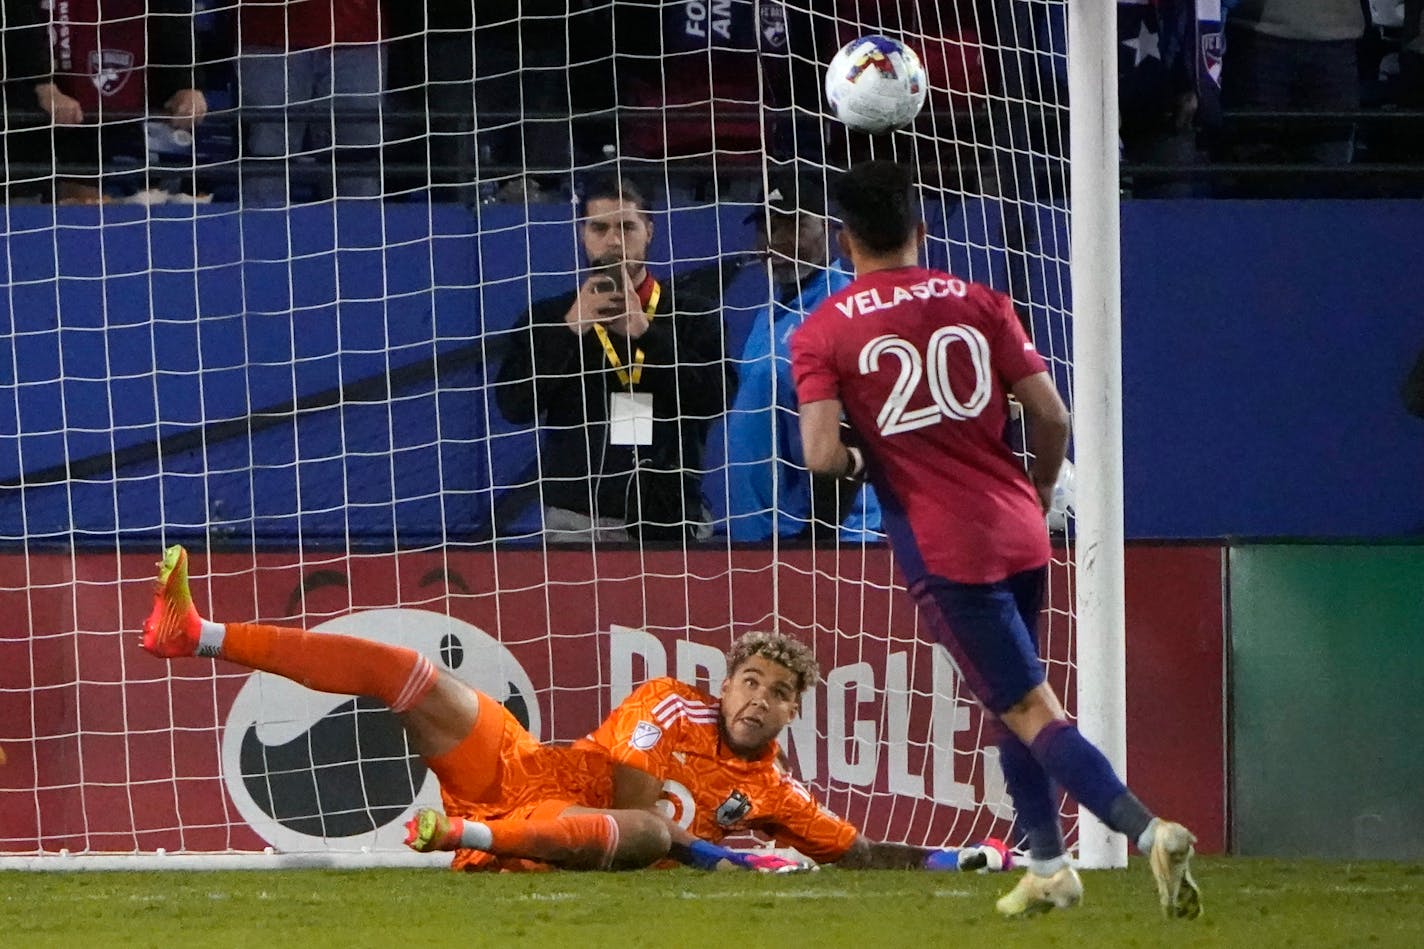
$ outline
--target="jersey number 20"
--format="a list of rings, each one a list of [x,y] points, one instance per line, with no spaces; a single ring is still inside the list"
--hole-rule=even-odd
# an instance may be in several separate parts
[[[899,362],[899,375],[877,418],[880,433],[887,436],[932,425],[944,418],[963,420],[977,417],[987,405],[991,395],[990,354],[988,342],[977,328],[967,325],[952,325],[939,328],[929,337],[924,355],[908,340],[892,334],[882,335],[867,342],[859,354],[859,371],[863,376],[879,371],[881,356],[894,356]],[[950,348],[956,342],[963,343],[974,369],[975,386],[967,401],[961,401],[951,388],[948,366]],[[918,389],[928,367],[928,389],[933,403],[912,409],[907,406]]]

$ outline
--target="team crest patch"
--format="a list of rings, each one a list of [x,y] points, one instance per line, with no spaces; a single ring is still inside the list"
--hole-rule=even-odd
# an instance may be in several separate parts
[[[1225,51],[1225,40],[1223,32],[1219,31],[1203,33],[1200,40],[1203,58],[1207,73],[1213,83],[1219,86],[1221,81],[1222,63]]]
[[[134,55],[127,50],[113,49],[99,49],[91,51],[88,55],[88,63],[91,80],[101,95],[112,95],[121,89],[127,82],[132,72],[134,64]]]
[[[774,49],[781,49],[786,45],[787,37],[787,30],[785,10],[782,4],[773,0],[763,0],[760,6],[761,31],[765,46]]]
[[[632,747],[642,751],[651,750],[658,742],[662,735],[662,730],[657,725],[644,721],[638,721],[628,742]]]
[[[718,807],[715,813],[715,819],[718,825],[725,828],[735,826],[745,818],[751,809],[751,802],[747,795],[739,790],[734,790],[730,796]]]

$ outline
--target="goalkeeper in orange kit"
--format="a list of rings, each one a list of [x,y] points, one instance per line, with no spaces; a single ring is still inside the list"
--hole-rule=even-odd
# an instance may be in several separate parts
[[[159,658],[218,657],[290,679],[317,691],[377,697],[397,714],[412,746],[439,779],[445,812],[423,808],[408,824],[407,844],[419,851],[454,850],[453,868],[474,870],[611,869],[649,866],[669,858],[706,869],[736,867],[776,872],[803,868],[803,863],[771,854],[738,852],[717,845],[728,832],[759,831],[815,860],[853,867],[1004,868],[1008,853],[996,840],[962,851],[943,851],[867,841],[849,824],[820,807],[805,788],[779,768],[776,738],[799,710],[801,693],[816,680],[816,666],[805,645],[776,633],[748,633],[733,645],[720,701],[672,679],[653,680],[632,693],[594,733],[570,746],[541,745],[496,701],[468,686],[414,650],[348,636],[257,624],[211,622],[199,616],[188,589],[186,551],[176,545],[165,550],[152,612],[144,623],[142,648]]]

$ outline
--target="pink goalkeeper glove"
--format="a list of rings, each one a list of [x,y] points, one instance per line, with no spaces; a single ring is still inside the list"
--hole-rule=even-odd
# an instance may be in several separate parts
[[[814,865],[768,853],[745,853],[736,855],[732,862],[758,872],[779,874],[800,872],[814,869]]]

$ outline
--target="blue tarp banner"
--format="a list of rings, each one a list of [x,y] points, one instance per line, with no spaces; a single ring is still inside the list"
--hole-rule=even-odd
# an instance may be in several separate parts
[[[95,543],[158,535],[263,543],[408,545],[487,536],[500,500],[530,481],[537,436],[504,422],[484,385],[507,345],[506,332],[532,300],[573,287],[580,257],[571,208],[562,205],[460,207],[354,201],[250,213],[219,205],[189,209],[2,207],[5,292],[0,313],[0,542]],[[1424,530],[1424,423],[1404,413],[1397,389],[1424,341],[1417,305],[1417,238],[1424,220],[1420,203],[1128,202],[1123,209],[1126,523],[1130,537],[1391,536]],[[654,268],[684,275],[697,270],[722,287],[728,352],[735,357],[769,288],[761,266],[735,267],[754,241],[745,205],[655,212]],[[973,200],[928,206],[931,263],[1003,288],[1009,268],[997,204]],[[1070,360],[1065,216],[1043,209],[1027,274],[1034,304],[1027,309],[1041,350],[1059,364]],[[716,514],[725,502],[720,424],[710,434],[704,491]]]

